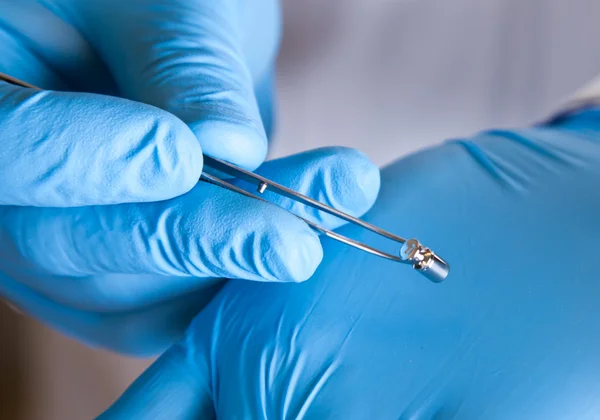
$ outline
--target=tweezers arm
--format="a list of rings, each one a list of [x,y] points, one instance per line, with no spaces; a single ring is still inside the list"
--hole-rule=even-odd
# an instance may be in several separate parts
[[[27,88],[38,89],[39,91],[39,88],[35,86],[21,80],[15,78],[3,73],[0,73],[0,81],[4,81],[11,84]]]
[[[331,238],[358,249],[365,251],[383,258],[406,264],[412,264],[410,260],[405,260],[397,256],[384,252],[372,247],[325,228],[302,217],[295,214],[294,215],[307,224],[313,229]],[[255,199],[273,204],[261,197],[251,193],[239,187],[210,174],[202,173],[200,180],[206,182]]]
[[[261,176],[220,160],[205,156],[205,164],[213,169],[252,184],[256,186],[258,191],[262,193],[267,189],[285,197],[337,217],[346,221],[360,226],[375,233],[402,244],[406,243],[406,239],[386,231],[368,223],[363,221],[301,194],[295,191]]]

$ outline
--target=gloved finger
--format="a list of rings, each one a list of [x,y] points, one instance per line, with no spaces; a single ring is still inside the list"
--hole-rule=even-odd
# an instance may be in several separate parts
[[[23,277],[22,273],[11,273],[15,257],[23,261],[19,269],[30,266],[33,273],[80,277],[108,273],[141,274],[159,274],[169,276],[224,277],[276,281],[302,281],[308,278],[321,260],[322,252],[318,238],[302,221],[279,208],[206,183],[201,182],[187,194],[172,200],[155,203],[61,209],[4,207],[0,209],[2,219],[0,253],[2,269],[13,276]],[[166,284],[163,288],[178,287],[177,284]],[[61,294],[60,290],[49,290],[53,294]],[[49,287],[42,282],[41,287]]]
[[[211,391],[210,367],[206,360],[198,357],[194,343],[187,343],[183,342],[172,347],[155,362],[148,370],[144,372],[112,406],[97,419],[102,420],[113,420],[137,418],[150,419],[212,419],[216,418]]]
[[[342,211],[358,216],[365,212],[374,202],[379,184],[379,169],[361,153],[353,149],[339,148],[325,148],[269,162],[259,169],[260,173],[289,187],[320,200]],[[41,277],[39,273],[26,274],[20,271],[19,276],[20,280],[32,285],[40,284],[44,291],[61,303],[86,310],[103,311],[117,311],[134,310],[143,305],[150,305],[188,293],[208,282],[206,278],[191,277],[181,278],[181,272],[171,277],[154,274],[119,274],[109,273],[86,277],[50,276]],[[267,192],[264,197],[292,212],[330,229],[337,227],[342,224],[342,220],[272,193]],[[55,290],[60,290],[60,296],[56,294]],[[192,200],[194,207],[198,201]],[[189,209],[181,212],[190,213]],[[135,259],[144,258],[137,255]]]
[[[244,18],[236,20],[239,28],[239,43],[246,64],[256,85],[266,78],[275,66],[278,51],[280,47],[282,28],[281,0],[256,0],[249,2],[237,0],[238,15]]]
[[[0,129],[2,133],[2,160],[11,164],[0,165],[0,205],[15,205],[60,207],[164,200],[185,193],[197,183],[202,167],[201,149],[192,132],[181,121],[169,114],[156,108],[122,99],[98,95],[56,92],[27,89],[0,82]]]
[[[256,173],[268,179],[277,180],[276,182],[336,209],[356,217],[360,217],[369,210],[376,200],[380,186],[380,175],[378,167],[374,164],[361,152],[355,149],[340,147],[328,147],[312,150],[267,162],[257,169]],[[275,193],[267,189],[261,196],[301,217],[330,229],[334,229],[344,224],[343,220]],[[255,193],[248,183],[240,181],[237,185]]]
[[[277,281],[300,281],[309,278],[321,259],[320,243],[312,230],[297,218],[275,206],[257,201],[206,183],[199,183],[190,193],[169,202],[79,209],[1,209],[4,219],[5,239],[0,245],[0,268],[56,300],[69,305],[97,310],[112,310],[155,302],[181,293],[198,284],[196,277],[222,277]],[[261,170],[276,181],[341,208],[345,211],[357,215],[369,207],[374,199],[379,178],[378,170],[363,155],[349,149],[338,149],[339,156],[332,152],[337,149],[324,149],[269,163]],[[295,203],[283,202],[290,210],[330,228],[340,223]],[[111,273],[156,274],[169,277],[137,280],[121,276],[97,276]],[[26,259],[32,270],[28,275],[22,271],[11,273],[14,258]],[[40,276],[39,269],[48,274],[74,277],[54,279]],[[78,278],[93,275],[93,280]]]
[[[208,1],[138,0],[124,2],[119,0],[107,0],[102,2],[76,2],[74,11],[79,27],[107,64],[121,92],[125,97],[157,106],[174,114],[188,124],[196,134],[205,153],[250,169],[256,168],[266,157],[267,141],[254,94],[254,82],[240,45],[241,33],[237,22],[246,18],[239,13],[239,0]]]

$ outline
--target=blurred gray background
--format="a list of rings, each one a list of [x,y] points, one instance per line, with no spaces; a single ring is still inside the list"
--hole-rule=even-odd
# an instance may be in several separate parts
[[[600,34],[600,1],[590,0],[286,0],[284,4],[284,39],[278,67],[278,124],[272,151],[274,157],[325,145],[343,145],[362,149],[378,164],[383,165],[417,149],[431,145],[450,137],[465,136],[486,128],[524,125],[538,121],[553,112],[570,94],[600,73],[600,52],[596,49]],[[151,361],[126,358],[84,347],[2,307],[0,313],[0,419],[25,420],[71,420],[92,418],[106,408]]]

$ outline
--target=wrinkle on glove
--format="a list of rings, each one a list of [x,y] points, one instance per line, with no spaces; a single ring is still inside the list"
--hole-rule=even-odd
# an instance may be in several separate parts
[[[258,281],[303,281],[312,275],[323,257],[319,237],[305,223],[283,209],[291,210],[331,229],[340,222],[303,209],[295,203],[285,199],[275,204],[261,202],[201,181],[191,192],[183,196],[164,202],[75,208],[71,209],[0,207],[0,268],[3,273],[2,294],[25,311],[85,341],[138,354],[145,354],[164,348],[165,339],[181,333],[185,320],[190,321],[192,308],[197,312],[204,306],[203,299],[191,300],[184,295],[204,289],[212,296],[216,278],[225,276]],[[375,201],[379,187],[379,171],[362,153],[343,148],[325,148],[265,163],[258,172],[302,193],[329,202],[356,216],[362,215]],[[131,344],[133,339],[121,342],[115,319],[121,319],[125,331],[131,323],[138,326],[131,336],[155,337],[156,346]],[[156,326],[157,313],[170,313],[163,326]],[[85,315],[87,311],[106,313],[106,318],[101,314]],[[112,333],[113,340],[103,341]]]
[[[202,153],[222,158],[252,170],[262,163],[266,155],[267,141],[263,120],[271,133],[273,123],[272,100],[273,65],[280,40],[279,3],[274,0],[262,0],[251,4],[230,0],[214,3],[201,0],[135,0],[131,1],[103,0],[84,2],[69,0],[22,1],[0,3],[0,71],[45,89],[64,91],[91,92],[112,96],[46,91],[41,93],[0,82],[0,121],[4,146],[0,156],[5,164],[0,169],[0,204],[48,207],[66,207],[166,200],[184,194],[194,186],[202,169]],[[163,112],[139,102],[155,106],[169,112]]]
[[[44,91],[40,92],[0,82],[0,124],[3,144],[0,159],[0,205],[51,207],[68,207],[154,201],[164,200],[184,194],[196,184],[202,170],[203,158],[199,143],[189,128],[171,114],[150,106],[118,98],[99,95]]]
[[[595,419],[600,408],[597,390],[600,385],[600,337],[598,330],[600,287],[594,255],[599,253],[600,171],[600,111],[589,111],[545,127],[522,130],[485,132],[471,139],[456,140],[401,160],[383,170],[380,197],[365,219],[392,232],[420,239],[451,263],[451,273],[444,283],[434,285],[408,267],[374,257],[324,238],[324,261],[310,281],[293,285],[253,284],[236,281],[228,283],[195,320],[183,341],[163,355],[100,419],[140,418],[367,419]],[[339,232],[363,240],[371,237],[355,226],[345,226]],[[380,247],[388,243],[383,239],[371,242]]]

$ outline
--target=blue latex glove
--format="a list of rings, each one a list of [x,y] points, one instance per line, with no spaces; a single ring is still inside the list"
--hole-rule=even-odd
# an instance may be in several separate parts
[[[327,240],[324,247],[326,259],[312,279],[300,285],[269,285],[230,281],[196,319],[184,340],[161,357],[102,418],[107,419],[143,418],[147,419],[236,418],[297,419],[535,419],[596,418],[600,410],[600,335],[598,331],[600,289],[597,261],[600,232],[600,111],[590,111],[547,127],[483,133],[471,139],[453,141],[396,162],[382,171],[382,191],[367,220],[397,233],[420,239],[449,261],[453,271],[444,283],[434,285],[406,266],[382,260]],[[340,232],[365,240],[370,236],[349,225]],[[385,247],[385,239],[374,243]]]
[[[0,3],[0,71],[47,89],[110,94],[156,106],[171,113],[187,124],[198,138],[204,153],[253,170],[263,162],[267,149],[265,131],[260,117],[261,111],[270,129],[272,68],[279,42],[280,25],[278,0],[256,0],[249,2],[234,0],[207,1],[203,0],[42,0],[8,0]],[[126,129],[136,121],[130,116],[122,121],[91,118],[95,110],[93,97],[81,96],[79,101],[73,102],[73,96],[52,95],[53,105],[49,114],[41,113],[27,120],[28,127],[40,124],[40,129],[57,121],[75,122],[81,127],[114,125],[115,130]],[[115,109],[114,114],[132,113],[139,108],[119,100],[105,98],[105,105]],[[151,121],[147,121],[148,139],[166,133],[153,130]],[[0,99],[0,109],[4,114],[13,104]],[[21,134],[24,126],[17,126],[21,119],[15,121],[14,132]],[[64,139],[56,148],[64,147],[75,139]],[[197,171],[201,161],[194,155]],[[259,110],[255,92],[263,108]],[[110,141],[105,133],[101,140]],[[3,124],[3,134],[8,130]]]
[[[261,118],[270,126],[272,66],[280,32],[277,1],[132,0],[0,1],[0,71],[53,91],[38,92],[0,82],[0,130],[3,136],[0,157],[0,294],[27,312],[84,342],[134,354],[151,354],[165,349],[222,284],[212,276],[272,281],[302,281],[310,276],[322,258],[320,239],[301,221],[278,208],[202,183],[196,186],[202,167],[202,152],[253,169],[264,160],[267,142]],[[326,149],[263,165],[259,172],[357,215],[369,209],[378,191],[379,171],[361,154],[344,149]],[[172,305],[183,300],[190,305]]]

